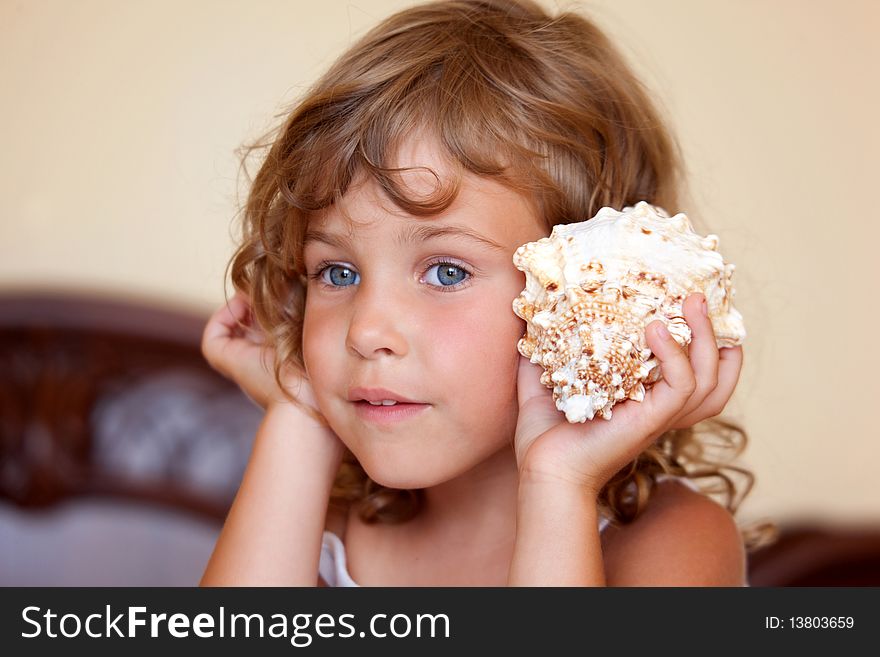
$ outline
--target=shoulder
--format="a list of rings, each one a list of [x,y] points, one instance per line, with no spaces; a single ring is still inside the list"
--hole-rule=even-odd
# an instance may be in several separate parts
[[[646,508],[638,518],[630,524],[619,528],[610,527],[604,532],[603,545],[607,586],[742,586],[745,582],[746,558],[740,532],[731,514],[716,502],[676,481],[667,481],[657,485]]]

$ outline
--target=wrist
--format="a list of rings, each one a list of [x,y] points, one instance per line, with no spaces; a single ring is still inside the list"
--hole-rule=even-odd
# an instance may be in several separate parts
[[[525,497],[538,496],[563,496],[567,498],[578,498],[590,501],[597,501],[599,497],[599,491],[592,486],[576,481],[532,471],[524,471],[520,474],[519,485],[519,497],[521,502]]]
[[[332,463],[334,472],[341,461],[345,450],[345,446],[328,425],[321,423],[293,402],[276,400],[269,403],[263,420],[264,425],[275,427],[274,431],[284,442],[292,446],[308,447],[311,451],[318,450],[314,456],[322,459],[326,458]]]
[[[298,421],[300,425],[311,429],[331,431],[325,417],[313,406],[301,401],[296,401],[283,397],[269,397],[266,402],[265,407],[266,414],[285,417]]]
[[[600,516],[597,498],[588,488],[573,482],[545,477],[527,477],[520,482],[516,519],[516,537],[508,581],[509,586],[603,586],[605,582],[599,531]]]
[[[519,481],[521,490],[544,490],[583,495],[587,497],[598,499],[603,484],[596,477],[594,480],[586,479],[581,475],[567,475],[549,471],[545,468],[534,468],[527,464],[520,470]]]

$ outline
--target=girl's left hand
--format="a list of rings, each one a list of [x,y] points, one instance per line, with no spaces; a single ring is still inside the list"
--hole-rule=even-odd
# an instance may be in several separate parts
[[[685,319],[693,334],[687,355],[672,337],[663,340],[654,331],[662,322],[657,320],[645,327],[648,346],[660,362],[662,377],[646,393],[643,401],[626,400],[614,405],[611,420],[606,420],[597,415],[584,423],[569,423],[555,405],[551,390],[540,383],[541,367],[520,356],[518,379],[519,412],[515,437],[515,451],[521,478],[525,476],[541,481],[561,481],[575,484],[596,495],[611,478],[668,430],[685,428],[722,412],[737,384],[743,360],[742,347],[718,349],[711,322],[702,312],[703,295],[693,293],[684,302]]]

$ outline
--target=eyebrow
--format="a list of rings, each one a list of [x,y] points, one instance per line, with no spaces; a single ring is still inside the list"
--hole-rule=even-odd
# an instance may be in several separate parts
[[[500,244],[467,228],[456,226],[415,225],[401,231],[398,235],[396,240],[397,246],[443,237],[465,238],[476,242],[485,248],[505,252],[506,248]],[[304,245],[314,241],[323,243],[342,249],[351,247],[351,240],[344,236],[310,228],[306,233],[304,240]]]

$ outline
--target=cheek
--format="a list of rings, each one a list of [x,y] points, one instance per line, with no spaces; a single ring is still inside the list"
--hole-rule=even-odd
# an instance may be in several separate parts
[[[437,323],[431,331],[435,371],[443,373],[443,379],[454,382],[461,401],[471,401],[476,404],[488,403],[496,407],[508,404],[512,397],[515,401],[516,375],[519,355],[515,346],[525,331],[526,324],[512,312],[511,305],[505,301],[488,302],[484,299],[457,309],[454,317]]]
[[[330,365],[334,355],[339,353],[338,347],[334,348],[334,340],[336,340],[332,323],[327,315],[310,307],[306,305],[303,327],[303,355],[306,371],[313,386],[319,387],[333,369]]]

